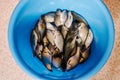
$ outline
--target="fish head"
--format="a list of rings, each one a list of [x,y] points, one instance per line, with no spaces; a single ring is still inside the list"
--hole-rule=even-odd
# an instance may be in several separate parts
[[[71,56],[67,62],[67,65],[66,70],[68,71],[75,67],[78,63],[79,60],[75,59],[77,58],[73,56],[72,57]]]

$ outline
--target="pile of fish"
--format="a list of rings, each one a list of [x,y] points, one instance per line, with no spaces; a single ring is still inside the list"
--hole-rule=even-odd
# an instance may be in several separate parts
[[[82,16],[77,13],[73,11],[57,9],[56,12],[50,12],[41,16],[39,20],[36,24],[31,34],[31,43],[34,54],[36,56],[39,58],[48,70],[52,71],[52,69],[53,67],[60,70],[64,71],[68,71],[72,69],[82,62],[86,61],[89,56],[90,52],[90,46],[93,39],[93,35],[91,30],[90,29],[88,24]]]

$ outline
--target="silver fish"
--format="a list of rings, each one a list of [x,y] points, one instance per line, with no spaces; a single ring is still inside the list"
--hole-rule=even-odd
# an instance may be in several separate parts
[[[64,25],[66,20],[67,20],[67,11],[65,10],[63,10],[61,16],[61,25]]]
[[[42,58],[41,55],[42,57],[43,45],[39,44],[37,44],[37,46],[35,50],[36,55],[40,60]]]
[[[68,31],[68,28],[63,25],[62,28],[61,32],[63,36],[64,40],[65,39]]]
[[[80,57],[81,53],[80,55],[81,51],[81,49],[82,41],[78,33],[76,36],[76,40],[77,50],[76,47],[74,48],[71,54],[72,55],[68,60],[67,65],[67,69],[65,70],[70,70],[76,66],[77,66],[77,65],[79,62]]]
[[[42,54],[42,59],[43,63],[46,67],[48,70],[52,71],[52,65],[51,67],[52,59],[52,55],[48,48],[46,47],[45,47]]]
[[[53,45],[55,45],[54,40],[54,35],[53,37],[54,33],[53,35],[52,31],[48,30],[46,30],[46,36],[49,42]]]
[[[61,24],[60,18],[61,12],[61,10],[59,8],[56,12],[55,18],[55,22],[54,20],[56,26],[60,26]]]
[[[64,56],[62,62],[62,67],[63,71],[65,71],[67,62],[70,56],[70,54],[73,50],[76,44],[76,41],[75,30],[70,30],[72,31],[68,32],[68,35],[67,35],[65,43],[66,43],[64,50],[65,51],[63,55]]]
[[[85,42],[85,47],[88,48],[92,42],[93,38],[93,34],[91,30],[89,28],[89,32],[87,38]]]
[[[74,49],[76,40],[76,36],[71,35],[71,37],[70,36],[68,33],[68,37],[70,37],[70,38],[67,38],[65,48],[65,54],[68,55],[69,55],[70,52]]]
[[[81,63],[87,60],[89,56],[90,52],[90,47],[88,47],[85,51],[81,52],[81,57],[79,61],[81,62],[79,63]]]
[[[89,32],[89,30],[86,24],[81,22],[78,26],[79,33],[79,37],[80,36],[82,40],[82,44],[84,45]]]
[[[77,47],[77,50],[75,55],[69,58],[67,62],[67,66],[66,70],[70,70],[76,66],[78,65],[80,57],[80,47]]]
[[[51,23],[47,23],[46,25],[48,30],[47,31],[47,37],[51,44],[57,46],[55,47],[59,48],[60,52],[64,51],[63,50],[63,47],[64,43],[63,45],[64,41],[62,35]]]
[[[33,30],[31,36],[31,41],[34,52],[36,48],[37,47],[38,37],[38,36],[35,30]]]
[[[48,13],[44,15],[44,19],[46,23],[49,22],[54,22],[55,14],[54,12],[49,12],[51,13]]]
[[[56,30],[54,26],[50,23],[46,23],[46,28],[47,28],[46,32],[46,36],[49,42],[53,45],[55,45],[54,40],[54,31]]]
[[[55,45],[60,51],[61,53],[63,51],[64,41],[62,36],[60,32],[56,30],[55,29],[54,35],[54,39]]]
[[[38,23],[38,29],[40,36],[42,42],[43,37],[45,33],[45,25],[42,19],[42,17]]]
[[[68,12],[68,17],[65,23],[65,25],[67,28],[71,28],[69,27],[71,26],[73,21],[73,17],[71,11]]]
[[[56,12],[55,19],[55,25],[58,27],[65,24],[65,22],[67,19],[67,11],[65,10],[61,11],[59,8]]]
[[[82,16],[77,13],[73,11],[71,12],[74,18],[75,19],[80,22],[82,22],[87,25],[88,25],[87,21],[82,17],[84,16]]]

